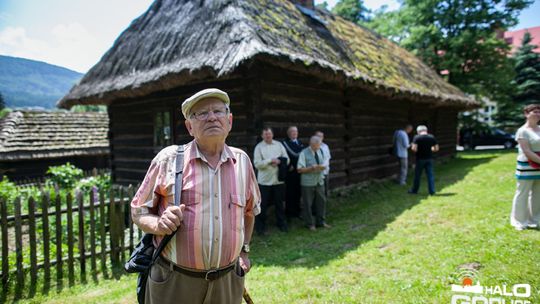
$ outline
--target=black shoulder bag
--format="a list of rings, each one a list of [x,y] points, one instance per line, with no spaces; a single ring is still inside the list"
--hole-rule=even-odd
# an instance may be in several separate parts
[[[146,233],[142,238],[135,248],[126,264],[125,262],[124,269],[129,273],[138,273],[137,288],[136,288],[138,304],[144,304],[145,300],[145,292],[147,280],[149,275],[150,269],[165,247],[175,234],[176,231],[171,234],[165,236],[157,248],[154,247],[153,240],[153,234]],[[179,207],[181,198],[183,169],[184,149],[184,145],[179,145],[177,152],[176,163],[175,191],[174,196],[174,204]]]

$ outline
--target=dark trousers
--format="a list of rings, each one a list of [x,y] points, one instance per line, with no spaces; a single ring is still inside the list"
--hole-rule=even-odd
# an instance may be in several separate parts
[[[428,189],[430,194],[435,194],[435,188],[433,168],[433,159],[417,159],[416,162],[414,181],[413,186],[411,192],[417,193],[419,189],[421,175],[423,170],[427,171],[426,172],[428,183]]]
[[[289,217],[300,217],[300,203],[301,191],[300,178],[300,174],[295,171],[289,171],[286,180],[286,215]]]
[[[255,223],[255,228],[258,233],[263,233],[266,229],[266,215],[269,205],[273,203],[275,207],[276,221],[277,226],[282,229],[287,229],[287,224],[285,215],[284,200],[284,195],[285,185],[283,184],[275,185],[271,186],[259,185],[261,196],[261,211],[259,215],[257,215]]]
[[[302,203],[303,201],[302,215],[306,226],[310,226],[314,225],[321,226],[325,223],[326,205],[326,198],[324,193],[325,189],[324,185],[319,185],[317,186],[302,186]],[[315,216],[315,222],[313,217],[313,213]]]
[[[324,193],[326,198],[328,198],[329,184],[329,175],[324,175],[324,191],[325,189]]]

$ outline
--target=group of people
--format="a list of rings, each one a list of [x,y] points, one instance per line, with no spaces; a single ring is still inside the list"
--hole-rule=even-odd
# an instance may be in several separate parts
[[[284,232],[288,232],[288,219],[301,217],[306,227],[313,231],[318,227],[327,228],[331,227],[326,222],[326,202],[328,187],[331,154],[328,145],[324,143],[324,133],[318,130],[310,139],[309,146],[305,146],[298,140],[298,130],[296,126],[290,126],[287,131],[287,139],[280,141],[274,140],[273,128],[267,127],[263,128],[261,135],[263,140],[257,144],[254,150],[254,165],[257,170],[257,179],[261,195],[261,213],[256,217],[255,228],[258,235],[265,235],[267,230],[266,224],[268,207],[272,204],[275,206],[276,224],[279,229]]]
[[[439,146],[436,139],[433,135],[428,133],[428,128],[424,125],[419,125],[416,129],[417,133],[410,144],[409,135],[413,129],[412,124],[407,124],[404,128],[395,131],[393,139],[392,153],[399,159],[399,174],[397,180],[399,184],[404,186],[408,183],[406,182],[409,164],[408,153],[409,149],[415,153],[416,157],[416,161],[414,179],[412,187],[408,191],[409,194],[417,194],[419,190],[421,176],[423,171],[426,172],[428,183],[428,190],[430,195],[434,195],[435,191],[434,170],[433,172],[434,161],[433,159],[434,153],[439,151]]]
[[[517,131],[515,137],[518,143],[517,165],[515,173],[517,184],[510,215],[510,223],[516,230],[535,229],[540,229],[540,108],[540,104],[531,104],[524,107],[523,111],[526,121]],[[417,127],[417,134],[410,144],[409,135],[413,129],[412,125],[408,124],[403,128],[394,132],[392,153],[399,159],[400,172],[396,181],[401,185],[406,185],[408,166],[408,149],[416,153],[416,163],[413,186],[407,192],[414,195],[418,193],[421,175],[424,169],[427,175],[429,195],[435,194],[435,188],[433,168],[433,153],[440,149],[434,136],[428,133],[427,127],[421,125]]]

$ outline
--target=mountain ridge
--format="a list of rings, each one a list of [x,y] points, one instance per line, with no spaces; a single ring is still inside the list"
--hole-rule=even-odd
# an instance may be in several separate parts
[[[25,58],[0,55],[0,92],[3,96],[7,107],[13,108],[34,107],[49,109],[54,109],[58,100],[68,93],[72,86],[82,78],[83,74],[60,66],[41,61]]]

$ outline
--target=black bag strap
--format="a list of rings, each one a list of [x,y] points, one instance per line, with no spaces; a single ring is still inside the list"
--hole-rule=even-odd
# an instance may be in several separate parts
[[[184,145],[179,145],[178,147],[176,161],[176,171],[175,180],[174,205],[176,206],[180,206],[182,186],[184,154]],[[155,262],[165,247],[173,237],[177,230],[170,234],[171,235],[166,235],[162,240],[159,245],[154,252],[152,258],[152,265]]]

